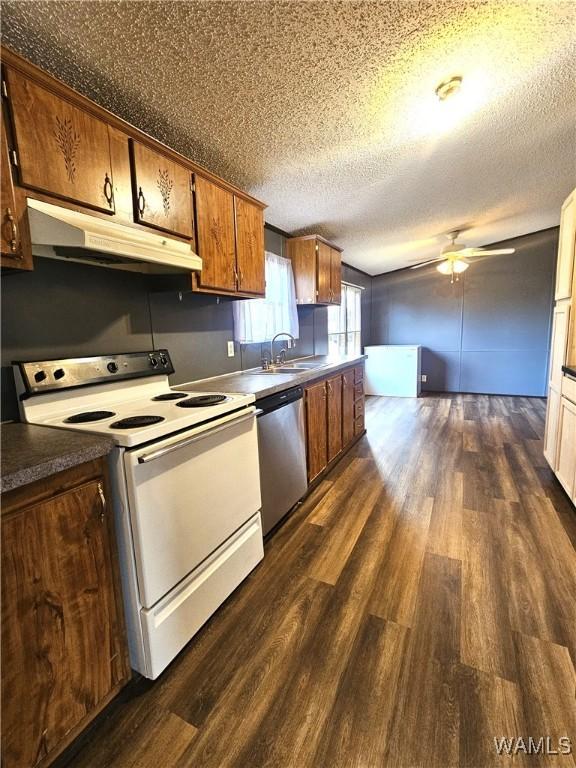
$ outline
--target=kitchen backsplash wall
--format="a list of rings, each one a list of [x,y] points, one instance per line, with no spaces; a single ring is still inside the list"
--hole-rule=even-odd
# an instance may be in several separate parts
[[[546,386],[558,229],[554,228],[498,243],[498,247],[516,247],[514,255],[479,258],[454,284],[438,273],[434,265],[416,270],[403,270],[374,277],[372,289],[372,344],[422,344],[422,372],[428,380],[422,385],[425,390],[541,396],[546,395]]]
[[[235,345],[235,357],[227,357],[227,342],[233,339],[232,301],[211,296],[176,292],[150,293],[148,279],[144,275],[36,257],[34,272],[4,275],[2,279],[2,420],[18,419],[18,411],[11,366],[13,360],[47,359],[143,350],[162,347],[170,349],[176,371],[172,383],[179,383],[260,365],[260,345]],[[299,307],[300,339],[292,356],[325,353],[327,346],[327,313],[325,308]],[[284,237],[266,228],[266,250],[283,255]]]

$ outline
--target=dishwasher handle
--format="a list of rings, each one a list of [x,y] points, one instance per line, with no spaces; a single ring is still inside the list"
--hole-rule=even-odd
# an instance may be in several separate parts
[[[257,416],[260,417],[303,398],[303,387],[297,386],[274,394],[256,401],[257,412]]]

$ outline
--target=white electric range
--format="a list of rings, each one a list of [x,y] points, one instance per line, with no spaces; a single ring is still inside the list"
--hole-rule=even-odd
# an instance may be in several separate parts
[[[170,388],[168,377],[174,370],[167,350],[13,364],[22,420],[32,423],[111,436],[115,443],[109,461],[132,668],[154,680],[263,557],[256,412],[253,394],[236,394],[177,392]]]

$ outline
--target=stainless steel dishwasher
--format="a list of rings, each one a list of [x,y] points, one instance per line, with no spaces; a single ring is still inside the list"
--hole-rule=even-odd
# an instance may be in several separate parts
[[[302,387],[295,387],[256,401],[258,416],[258,436],[262,506],[262,518],[263,534],[268,533],[292,508],[305,495],[307,488],[307,481],[303,394]]]

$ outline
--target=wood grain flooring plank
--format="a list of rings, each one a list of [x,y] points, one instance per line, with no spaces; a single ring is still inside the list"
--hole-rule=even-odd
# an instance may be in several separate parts
[[[391,507],[394,518],[394,526],[383,563],[370,599],[369,612],[381,618],[396,622],[405,626],[412,626],[421,571],[424,558],[433,503],[433,499],[428,497],[424,498],[408,495],[402,503]]]
[[[368,458],[353,458],[352,460],[340,475],[337,482],[333,482],[323,495],[316,495],[316,503],[312,507],[306,521],[314,524],[324,526],[329,524],[334,515],[340,516],[342,512],[340,506],[353,499],[371,482],[375,481],[374,473],[375,463]]]
[[[510,739],[527,734],[527,730],[520,687],[512,682],[461,664],[458,671],[459,689],[460,723],[459,762],[460,768],[495,768],[499,766],[512,766],[516,768],[533,765],[535,760],[521,752],[514,755],[498,752],[495,740]]]
[[[333,768],[363,768],[367,766],[383,766],[389,726],[396,702],[401,662],[404,656],[410,630],[397,624],[368,615],[364,617],[361,628],[342,677],[332,709],[327,719],[313,764]]]
[[[461,559],[462,553],[462,525],[463,503],[463,476],[461,472],[450,472],[442,475],[442,482],[434,499],[431,513],[431,517],[426,546],[427,551],[455,559]]]
[[[571,755],[545,756],[539,755],[541,766],[563,766],[571,768],[576,764],[576,687],[576,674],[567,648],[515,632],[515,638],[519,672],[519,683],[521,690],[528,734],[537,740],[542,736],[550,738],[556,746],[560,737],[570,737],[574,750]]]
[[[516,680],[515,656],[512,630],[509,619],[506,592],[506,575],[504,569],[505,556],[500,547],[499,533],[493,516],[466,509],[463,514],[462,600],[461,659],[464,664],[510,680]]]
[[[385,756],[382,765],[388,768],[428,768],[434,766],[448,768],[459,765],[459,725],[460,721],[458,681],[460,620],[461,565],[459,561],[427,553],[424,560],[414,625],[410,632],[407,649],[403,659],[398,686],[397,704],[390,725]]]

